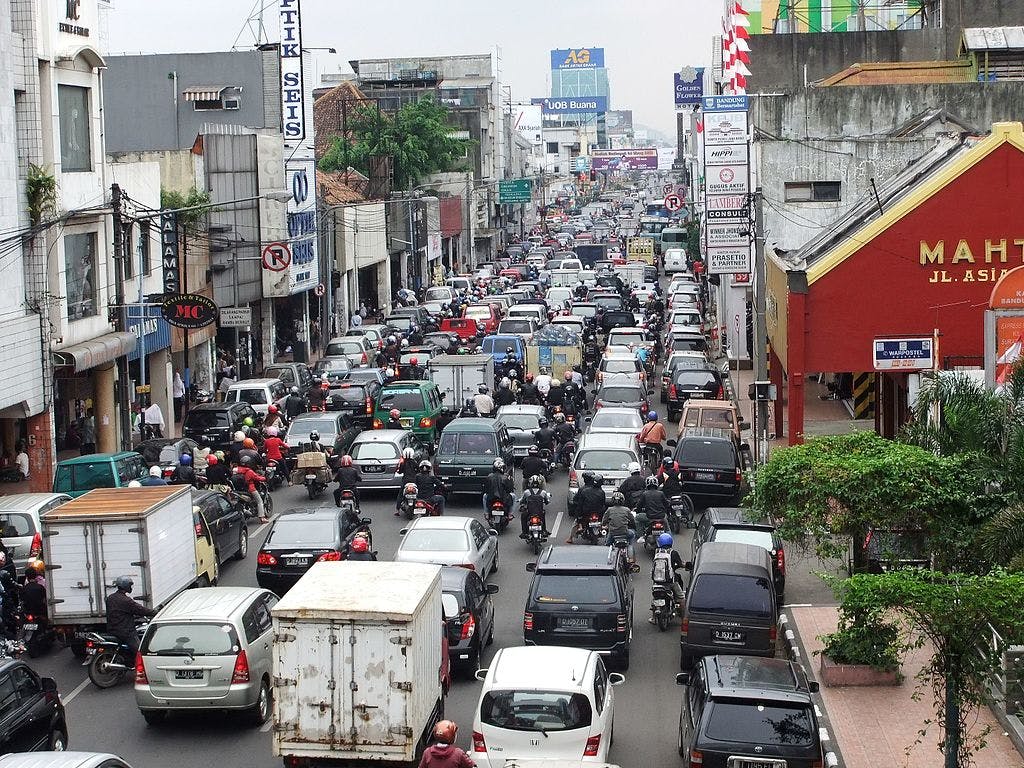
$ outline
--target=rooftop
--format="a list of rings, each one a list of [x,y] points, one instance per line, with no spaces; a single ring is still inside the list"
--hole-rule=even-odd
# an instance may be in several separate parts
[[[856,63],[820,82],[819,86],[850,86],[971,82],[974,78],[972,62],[965,60],[952,61],[883,62]]]
[[[490,684],[502,688],[521,688],[540,687],[551,689],[560,686],[575,688],[580,686],[594,651],[582,649],[552,646],[502,648],[496,655],[491,664]]]

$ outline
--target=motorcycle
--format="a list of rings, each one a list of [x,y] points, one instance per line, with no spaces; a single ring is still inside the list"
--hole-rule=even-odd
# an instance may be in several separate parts
[[[403,488],[401,499],[399,500],[398,511],[408,519],[412,519],[415,515],[415,511],[418,494],[418,487],[413,483],[406,483]]]
[[[545,448],[539,448],[539,456],[545,463],[544,477],[546,481],[550,479],[555,468],[555,464],[552,457],[552,450]]]
[[[26,613],[23,617],[22,630],[22,641],[29,656],[35,658],[45,654],[50,650],[56,637],[56,633],[46,616]]]
[[[692,502],[687,495],[677,495],[669,498],[670,510],[669,522],[671,530],[673,534],[679,534],[682,528],[694,527],[693,515],[694,507]]]
[[[572,465],[576,449],[576,439],[573,438],[566,441],[563,445],[557,465],[568,470]]]
[[[675,615],[677,607],[671,585],[659,582],[652,582],[652,602],[651,609],[658,627],[660,631],[664,631],[668,628],[671,618]]]
[[[653,553],[658,549],[657,540],[659,536],[667,531],[667,524],[665,520],[661,519],[650,520],[643,542],[645,550],[649,553]]]
[[[414,503],[412,514],[414,518],[418,517],[435,516],[440,516],[440,509],[427,499],[417,498]]]
[[[248,519],[258,516],[258,509],[251,495],[248,491],[236,491],[237,499],[241,505],[244,516]],[[262,499],[265,516],[270,517],[273,513],[273,500],[265,482],[256,483],[257,491]]]
[[[546,544],[548,537],[544,529],[542,518],[537,515],[531,515],[527,522],[527,543],[532,549],[534,554],[538,555],[542,547]]]
[[[317,498],[327,489],[326,473],[323,473],[311,470],[304,470],[304,482],[310,501]]]
[[[487,518],[490,527],[502,534],[507,527],[509,522],[509,511],[504,500],[496,498],[489,501]]]
[[[339,500],[339,507],[347,510],[354,515],[358,515],[359,511],[359,505],[354,492],[350,489],[344,489],[340,491]]]
[[[273,491],[283,486],[285,481],[285,477],[283,473],[279,471],[278,461],[268,460],[265,457],[266,469],[264,474],[268,487]]]
[[[85,648],[87,656],[83,664],[88,666],[88,675],[91,682],[98,688],[105,689],[113,687],[130,675],[134,675],[136,668],[136,660],[134,651],[115,637],[106,633],[88,633]],[[147,624],[141,624],[136,630],[140,638],[144,635]]]
[[[603,542],[604,538],[604,532],[601,516],[596,513],[591,513],[583,522],[580,528],[579,537],[583,539],[587,543],[593,545],[597,545]]]

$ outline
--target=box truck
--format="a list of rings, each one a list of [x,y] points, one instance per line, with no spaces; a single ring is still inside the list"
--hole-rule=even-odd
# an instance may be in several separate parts
[[[274,630],[273,668],[274,700],[273,753],[290,766],[336,764],[348,766],[416,765],[437,721],[443,717],[442,656],[443,625],[439,566],[429,564],[345,561],[316,563],[271,611]]]
[[[455,413],[462,408],[467,400],[471,399],[477,394],[480,385],[484,384],[493,392],[495,386],[494,359],[491,354],[478,354],[474,355],[441,355],[428,360],[428,375],[441,392],[445,408]]]

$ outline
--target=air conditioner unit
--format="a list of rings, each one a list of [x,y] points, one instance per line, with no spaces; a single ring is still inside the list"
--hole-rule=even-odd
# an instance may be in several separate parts
[[[237,98],[223,98],[222,105],[224,110],[236,110],[240,109],[240,100]]]
[[[212,236],[230,234],[233,230],[233,225],[229,224],[211,224],[208,228],[208,233]]]

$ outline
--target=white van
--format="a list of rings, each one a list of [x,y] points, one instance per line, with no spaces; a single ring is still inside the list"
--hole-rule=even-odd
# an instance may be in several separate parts
[[[280,406],[289,393],[287,386],[278,378],[258,378],[242,380],[230,385],[225,398],[225,402],[244,402],[250,404],[254,410],[267,416],[269,405],[274,404]]]

